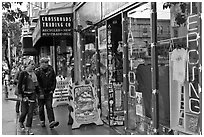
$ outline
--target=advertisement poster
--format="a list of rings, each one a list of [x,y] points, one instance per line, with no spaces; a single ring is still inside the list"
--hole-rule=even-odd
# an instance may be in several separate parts
[[[83,84],[84,85],[77,85],[73,87],[72,94],[73,100],[74,101],[70,102],[74,110],[71,114],[72,118],[73,118],[74,122],[72,126],[73,130],[75,128],[79,128],[81,124],[85,124],[94,123],[97,125],[102,125],[103,123],[100,118],[100,111],[98,108],[98,99],[96,93],[94,89],[91,85],[87,85]]]
[[[69,103],[68,98],[68,96],[72,93],[68,92],[71,90],[70,89],[69,85],[72,85],[71,79],[70,78],[62,79],[61,79],[57,77],[56,80],[57,78],[56,88],[53,94],[53,107],[56,107],[60,105],[67,104]]]

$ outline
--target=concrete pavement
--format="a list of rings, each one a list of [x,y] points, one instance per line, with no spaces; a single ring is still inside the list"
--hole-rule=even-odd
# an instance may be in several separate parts
[[[48,121],[46,116],[46,127],[42,128],[40,125],[39,116],[35,115],[33,119],[33,124],[32,131],[33,131],[35,135],[118,135],[118,132],[111,128],[107,125],[105,124],[101,126],[98,126],[94,124],[85,125],[81,125],[81,127],[77,129],[72,130],[71,125],[67,125],[68,121],[68,115],[69,113],[67,104],[62,106],[59,106],[55,108],[54,107],[55,119],[60,122],[59,126],[51,130],[48,125],[49,125]],[[21,131],[19,127],[18,120],[18,116],[15,111],[15,101],[8,101],[4,99],[4,94],[2,94],[2,134],[5,135],[25,135],[25,132]],[[9,93],[9,97],[15,97],[15,96],[12,89]]]
[[[16,135],[16,130],[17,132],[16,127],[17,115],[15,111],[15,103],[17,102],[5,100],[4,88],[2,85],[2,135]],[[15,97],[14,92],[13,94],[13,90],[10,90],[8,96],[11,97]]]
[[[46,127],[43,128],[41,127],[38,115],[34,116],[33,123],[32,131],[33,131],[35,135],[118,135],[118,133],[114,130],[105,124],[101,126],[94,125],[96,124],[83,125],[78,129],[71,130],[71,125],[67,125],[68,121],[68,110],[67,105],[62,105],[64,106],[59,106],[55,108],[54,109],[55,116],[56,120],[60,122],[60,125],[57,127],[51,130],[48,125],[49,125],[47,118],[46,119]],[[25,132],[22,132],[18,126],[17,130],[17,134],[20,135],[25,135]]]

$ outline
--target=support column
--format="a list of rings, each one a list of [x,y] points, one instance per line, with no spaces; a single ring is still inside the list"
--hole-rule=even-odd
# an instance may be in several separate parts
[[[127,19],[128,21],[127,12],[123,12],[125,13],[122,13],[122,33],[123,49],[123,86],[124,102],[124,112],[125,122],[124,120],[125,131],[127,130],[128,126],[128,98],[129,88],[128,75],[129,67],[128,63],[129,65],[128,56],[128,47],[127,42],[128,30]]]
[[[80,58],[81,64],[81,79],[82,81],[85,80],[85,71],[86,67],[85,62],[85,40],[83,32],[80,33],[81,43],[81,60]]]
[[[157,17],[156,6],[156,2],[151,2],[151,29],[152,27],[151,34],[151,65],[152,83],[152,118],[153,122],[154,134],[158,134],[159,124],[159,100],[158,83],[158,61],[157,44]]]
[[[97,82],[97,93],[99,100],[99,107],[98,105],[99,109],[101,109],[101,85],[100,80],[101,82],[100,77],[100,53],[98,45],[98,31],[96,26],[95,28],[95,39],[96,53],[96,68]]]
[[[199,52],[199,64],[200,68],[199,75],[199,87],[200,85],[199,89],[200,87],[199,91],[200,89],[199,93],[200,103],[200,108],[199,121],[200,135],[202,135],[202,38],[201,40],[202,36],[202,16],[201,18],[202,10],[202,4],[203,3],[199,2],[198,10],[199,18],[198,25],[199,23],[198,28],[198,32],[200,35],[198,48]]]
[[[57,76],[57,48],[55,44],[55,38],[53,36],[53,67],[56,74]]]

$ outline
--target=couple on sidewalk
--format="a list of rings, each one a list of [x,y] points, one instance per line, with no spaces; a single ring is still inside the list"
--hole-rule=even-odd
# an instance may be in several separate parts
[[[26,131],[28,135],[33,135],[35,134],[31,131],[33,116],[33,112],[35,108],[35,104],[36,98],[38,99],[39,113],[42,128],[43,127],[45,127],[45,118],[44,105],[46,106],[47,114],[49,122],[49,126],[51,129],[59,125],[59,122],[55,121],[55,118],[52,106],[53,97],[53,93],[55,89],[56,85],[56,75],[52,67],[48,64],[49,60],[48,58],[44,58],[40,59],[40,67],[35,70],[35,64],[33,60],[29,60],[25,65],[26,67],[25,71],[20,72],[18,80],[18,95],[21,101],[21,114],[19,118],[19,124],[20,128],[24,130],[25,129],[24,122],[27,115],[27,119],[26,124],[27,129]]]

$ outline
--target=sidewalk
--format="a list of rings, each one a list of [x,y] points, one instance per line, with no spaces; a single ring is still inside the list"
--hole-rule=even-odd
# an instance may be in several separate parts
[[[94,124],[85,125],[81,125],[80,128],[72,130],[71,125],[67,125],[68,121],[68,114],[69,112],[66,104],[62,106],[59,106],[54,108],[55,119],[60,122],[59,126],[51,130],[48,126],[48,122],[47,117],[46,115],[46,127],[42,128],[40,125],[39,116],[37,115],[36,114],[33,118],[33,125],[32,129],[35,135],[120,135],[117,131],[105,124],[100,126],[98,126]],[[25,132],[21,131],[19,127],[18,118],[20,117],[16,114],[15,109],[15,101],[11,101],[5,100],[5,96],[3,92],[2,95],[2,135],[25,135]],[[12,90],[10,91],[9,92],[9,97],[16,97],[13,90]]]
[[[72,131],[71,125],[67,125],[68,121],[68,110],[67,105],[62,105],[64,106],[59,106],[55,108],[54,107],[55,119],[60,122],[60,125],[57,127],[51,130],[50,129],[48,126],[48,120],[47,120],[46,121],[46,127],[42,128],[40,125],[39,117],[38,115],[34,116],[33,120],[33,124],[32,131],[33,131],[35,135],[118,135],[118,133],[107,125],[105,124],[101,126],[98,126],[94,124],[84,125],[83,125],[78,129],[73,129]],[[17,135],[25,135],[25,132],[20,131],[19,125],[17,122]],[[47,118],[46,116],[46,120]]]
[[[15,110],[15,103],[17,102],[5,100],[4,88],[2,85],[2,135],[16,135],[16,126],[17,116]],[[8,96],[11,97],[15,97],[15,96],[13,92],[13,90],[10,90]]]

